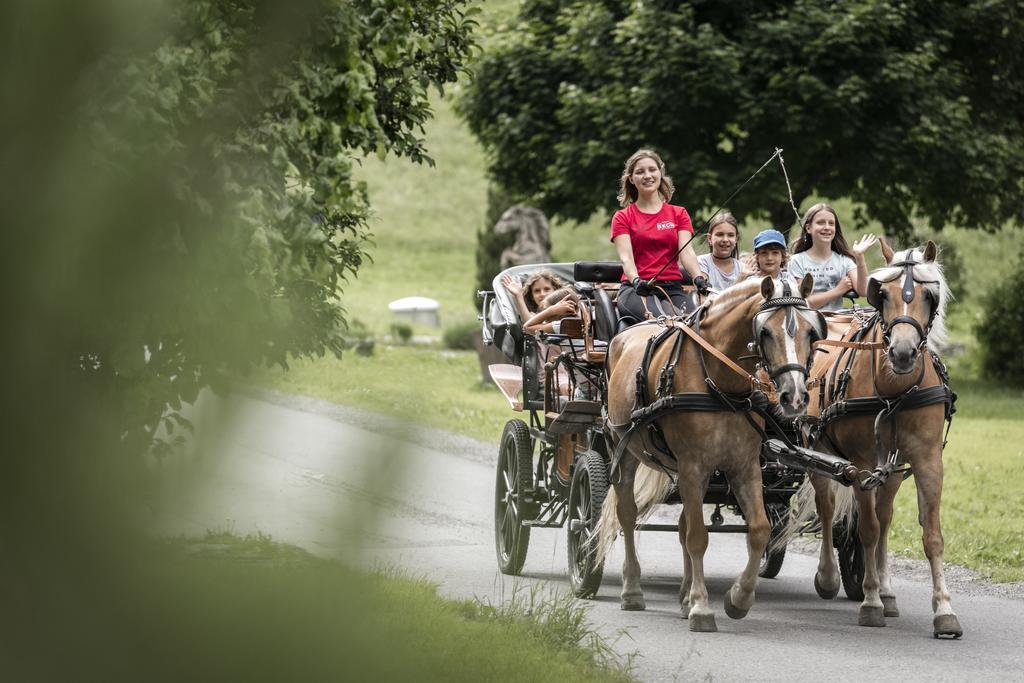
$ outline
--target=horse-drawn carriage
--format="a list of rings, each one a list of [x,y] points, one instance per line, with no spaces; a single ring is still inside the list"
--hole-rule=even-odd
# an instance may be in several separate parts
[[[895,462],[855,466],[828,443],[824,452],[799,446],[800,417],[811,402],[825,403],[824,397],[807,393],[812,384],[823,391],[824,379],[808,382],[815,351],[826,336],[825,321],[803,301],[809,289],[796,291],[788,281],[751,281],[702,306],[689,319],[665,318],[629,327],[618,317],[613,296],[622,272],[618,263],[583,262],[542,265],[570,283],[580,296],[579,317],[562,320],[557,334],[527,334],[502,280],[507,275],[519,277],[542,266],[516,266],[496,276],[493,291],[483,293],[483,339],[501,350],[509,362],[489,366],[493,379],[518,417],[507,422],[501,438],[495,489],[495,539],[500,571],[517,575],[524,565],[532,528],[567,528],[568,573],[573,591],[579,597],[593,596],[601,584],[604,551],[621,529],[626,545],[622,598],[622,609],[644,609],[633,537],[633,529],[676,530],[685,549],[680,599],[692,630],[716,630],[702,575],[707,531],[747,532],[752,560],[725,597],[725,612],[734,619],[744,616],[752,604],[756,576],[771,577],[779,573],[785,556],[785,538],[792,533],[791,500],[807,473],[867,491],[879,487],[898,469]],[[824,541],[840,549],[839,570],[849,598],[863,600],[861,623],[875,625],[876,584],[863,599],[864,552],[853,528],[851,534],[822,533]],[[654,504],[684,502],[678,525],[636,524]],[[960,635],[956,618],[936,612],[935,635]],[[733,510],[744,523],[727,524],[720,510]],[[908,320],[905,315],[884,326],[887,341],[893,325]],[[685,438],[667,423],[685,421]],[[704,521],[703,505],[715,505],[709,524]],[[829,591],[815,576],[815,587],[824,598]],[[916,282],[909,266],[904,291]],[[831,532],[832,509],[822,516]],[[864,340],[831,343],[864,346]],[[863,614],[870,607],[873,623],[866,623]],[[877,581],[873,567],[867,568],[870,581]]]
[[[603,409],[607,405],[605,364],[609,340],[627,324],[619,319],[612,296],[622,273],[619,263],[580,262],[512,267],[495,278],[493,291],[483,293],[484,340],[500,348],[511,362],[489,366],[492,377],[514,410],[524,415],[507,423],[501,439],[495,497],[495,523],[497,560],[503,573],[518,574],[524,564],[532,528],[567,528],[568,570],[573,592],[580,597],[593,596],[600,584],[603,568],[592,541],[609,487],[614,447],[606,436]],[[572,285],[582,298],[581,316],[561,322],[559,334],[524,334],[513,302],[500,283],[505,276],[517,277],[539,267],[546,268]],[[763,450],[762,475],[764,504],[775,538],[787,524],[790,499],[803,480],[804,470],[799,464],[783,462],[778,455],[780,443],[775,440]],[[724,472],[714,471],[702,502],[716,506],[707,529],[716,532],[747,532],[747,524],[727,523],[722,508],[744,517]],[[760,577],[775,577],[781,569],[786,551],[784,545],[765,552],[759,570]],[[677,525],[641,524],[639,530],[678,531]],[[672,487],[659,503],[680,503],[678,490]]]

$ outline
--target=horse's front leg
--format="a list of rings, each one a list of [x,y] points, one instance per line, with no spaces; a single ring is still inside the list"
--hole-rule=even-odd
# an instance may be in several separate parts
[[[619,606],[624,610],[644,610],[646,606],[640,582],[641,573],[635,545],[635,530],[638,513],[634,492],[634,483],[638,462],[635,458],[627,457],[623,463],[620,482],[614,485],[617,499],[616,511],[624,541],[623,583]]]
[[[875,491],[854,491],[857,500],[858,508],[858,531],[864,551],[865,563],[863,584],[864,598],[859,609],[858,623],[862,626],[878,627],[886,625],[883,605],[880,597],[878,564],[876,559],[879,534],[879,524],[875,511]]]
[[[689,472],[680,471],[679,482],[680,493],[683,503],[682,515],[686,518],[680,522],[683,550],[688,555],[690,566],[690,583],[688,603],[689,607],[687,615],[690,631],[711,632],[717,631],[714,613],[709,604],[708,594],[705,582],[703,558],[708,545],[708,532],[704,523],[702,503],[706,486],[705,478],[691,468]]]
[[[900,615],[895,595],[891,585],[891,578],[888,560],[888,538],[891,527],[893,512],[893,503],[903,480],[903,476],[891,476],[884,486],[879,489],[876,495],[876,513],[879,524],[879,539],[877,547],[875,560],[878,570],[880,599],[883,605],[884,617],[896,617]]]
[[[751,459],[746,465],[729,473],[729,479],[740,507],[747,522],[748,561],[745,568],[725,596],[724,605],[727,615],[735,620],[745,617],[754,603],[756,587],[760,562],[765,552],[770,534],[770,527],[763,501],[763,484],[761,472],[756,459]]]
[[[819,550],[819,559],[816,573],[814,579],[814,587],[818,595],[824,599],[833,599],[838,595],[840,584],[840,576],[839,569],[833,546],[833,522],[835,506],[835,491],[833,482],[826,478],[811,475],[810,480],[814,489],[816,510],[821,526],[821,544]]]
[[[933,610],[933,635],[937,638],[941,636],[950,636],[958,639],[963,633],[957,617],[951,606],[951,597],[947,588],[944,576],[944,540],[941,532],[940,511],[943,476],[943,468],[940,449],[925,466],[914,465],[919,511],[919,522],[922,528],[924,550],[930,564],[933,584],[932,606]]]

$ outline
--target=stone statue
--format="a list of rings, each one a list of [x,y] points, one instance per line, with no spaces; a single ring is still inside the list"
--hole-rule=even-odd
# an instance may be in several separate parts
[[[543,212],[535,208],[516,204],[505,211],[492,229],[496,235],[506,235],[515,234],[515,243],[503,251],[500,260],[500,270],[516,265],[539,263],[549,263],[551,259],[550,227]]]

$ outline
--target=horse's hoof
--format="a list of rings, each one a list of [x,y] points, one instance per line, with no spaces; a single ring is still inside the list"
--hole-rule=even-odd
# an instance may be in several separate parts
[[[725,593],[724,604],[724,608],[727,615],[728,616],[733,619],[742,619],[748,614],[749,610],[740,608],[734,605],[731,599],[731,589]]]
[[[829,600],[833,599],[838,595],[839,589],[838,583],[834,588],[825,587],[819,580],[819,576],[816,572],[814,579],[814,587],[818,595],[823,599]]]
[[[959,639],[963,634],[962,630],[957,617],[955,614],[944,614],[942,615],[935,615],[933,619],[933,634],[936,639],[944,636]]]
[[[641,595],[635,596],[622,597],[620,604],[621,611],[642,611],[646,609],[645,598]]]
[[[895,596],[883,596],[880,597],[883,604],[884,616],[887,617],[900,617],[900,612],[897,605]]]
[[[862,605],[859,610],[858,624],[861,626],[874,627],[882,627],[886,626],[883,606],[866,606]]]
[[[715,617],[713,613],[707,614],[692,614],[689,618],[689,630],[696,632],[717,632],[717,627],[715,621]]]

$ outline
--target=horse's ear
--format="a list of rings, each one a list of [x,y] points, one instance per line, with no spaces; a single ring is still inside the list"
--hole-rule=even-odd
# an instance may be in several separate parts
[[[814,280],[811,273],[806,273],[800,283],[799,289],[802,297],[805,299],[813,292],[814,284]]]
[[[888,244],[884,236],[880,236],[879,238],[881,250],[886,263],[887,264],[891,263],[894,255],[894,252]]]
[[[869,304],[877,310],[881,311],[883,303],[881,296],[881,283],[872,277],[868,282],[867,293],[866,297]]]
[[[761,286],[761,291],[762,297],[766,300],[770,299],[773,297],[775,289],[773,279],[769,276],[765,276],[762,281]]]
[[[926,263],[934,261],[937,255],[938,250],[936,245],[932,240],[928,240],[925,246],[923,254],[923,258]]]

